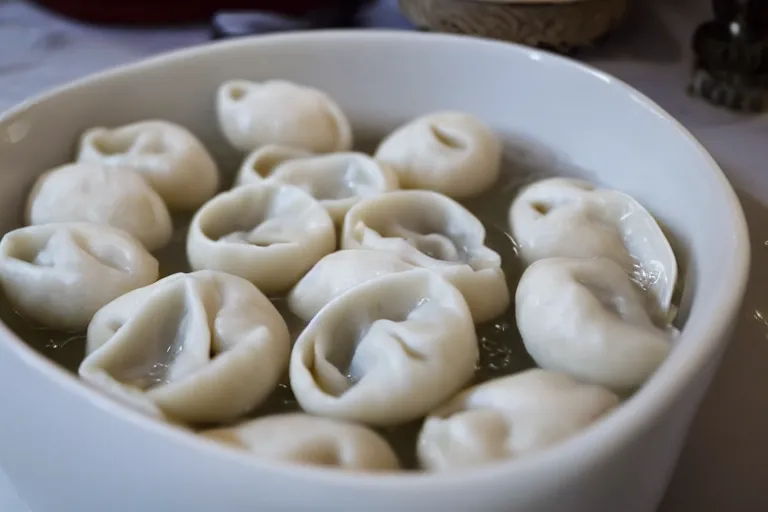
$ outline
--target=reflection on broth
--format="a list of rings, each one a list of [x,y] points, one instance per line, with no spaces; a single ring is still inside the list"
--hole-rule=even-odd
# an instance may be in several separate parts
[[[72,332],[53,330],[35,324],[23,317],[12,308],[4,294],[0,294],[0,320],[29,345],[43,355],[59,364],[68,370],[75,374],[85,355],[85,345],[86,335],[85,331],[79,332]]]

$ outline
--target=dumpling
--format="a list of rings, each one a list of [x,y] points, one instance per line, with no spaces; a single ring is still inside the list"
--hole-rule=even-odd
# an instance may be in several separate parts
[[[665,235],[649,212],[628,195],[610,189],[599,189],[585,181],[561,178],[553,178],[540,181],[524,189],[513,202],[509,214],[512,234],[519,246],[521,257],[528,263],[544,258],[561,257],[576,257],[580,258],[603,257],[611,259],[617,263],[654,297],[656,309],[661,316],[668,316],[677,277],[677,265],[675,255]]]
[[[219,187],[219,172],[216,164],[202,143],[184,127],[167,121],[147,120],[111,129],[100,127],[90,129],[82,135],[79,146],[78,161],[91,162],[111,167],[130,169],[141,174],[160,196],[171,210],[194,210],[214,195]]]
[[[489,320],[501,314],[509,307],[510,297],[504,273],[501,268],[501,258],[497,253],[485,246],[485,230],[481,222],[462,206],[444,195],[429,191],[398,191],[360,202],[350,210],[345,219],[342,240],[342,249],[367,249],[388,252],[412,265],[430,269],[441,274],[462,292],[477,323]]]
[[[389,168],[376,162],[365,154],[353,152],[345,152],[291,160],[279,166],[271,176],[274,180],[300,187],[318,200],[328,211],[336,223],[341,224],[347,211],[362,199],[380,195],[398,188],[397,178]]]
[[[473,115],[461,112],[448,111],[434,113],[418,118],[395,130],[380,144],[374,156],[377,160],[392,167],[398,175],[401,187],[433,190],[458,199],[479,194],[493,185],[499,176],[502,154],[502,145],[491,129]]]
[[[231,427],[205,431],[203,436],[246,450],[259,458],[338,468],[343,470],[370,471],[398,470],[399,466],[397,458],[389,445],[380,435],[365,427],[351,423],[299,413],[292,413],[263,417]]]
[[[235,186],[239,186],[256,183],[260,182],[270,177],[277,167],[290,160],[312,156],[312,153],[300,149],[284,146],[270,144],[259,148],[251,152],[244,160],[239,171],[235,182]]]
[[[537,261],[526,269],[519,283],[515,297],[517,325],[526,348],[538,365],[544,368],[564,372],[581,381],[605,386],[620,392],[632,390],[644,383],[664,360],[671,349],[668,335],[654,325],[645,307],[644,296],[619,265],[611,260],[602,258],[553,258]]]
[[[430,414],[424,423],[417,442],[417,454],[421,466],[431,471],[451,471],[516,458],[545,449],[581,431],[619,404],[619,399],[615,394],[602,387],[580,383],[563,374],[537,369],[533,369],[487,382],[466,390]]]
[[[173,229],[170,215],[166,206],[159,196],[140,175],[130,170],[105,167],[97,164],[81,162],[62,166],[49,171],[40,176],[35,184],[27,202],[26,221],[32,225],[67,222],[86,222],[112,226],[127,232],[144,245],[147,250],[153,251],[162,247],[170,241]]]
[[[114,299],[130,291],[153,283],[158,277],[158,262],[139,242],[125,232],[107,226],[84,223],[61,223],[24,227],[7,233],[0,242],[0,284],[8,300],[20,314],[50,328],[66,330],[84,329],[98,310]]]
[[[289,146],[316,153],[322,153],[351,150],[352,145],[352,130],[348,120],[337,103],[328,95],[317,89],[282,80],[271,80],[259,83],[242,80],[232,80],[220,85],[217,96],[217,114],[221,131],[233,147],[244,152],[251,151],[265,145],[274,144]]]
[[[88,328],[86,356],[79,369],[80,377],[122,402],[150,414],[186,423],[207,423],[233,420],[261,403],[276,387],[287,366],[290,349],[288,330],[281,316],[269,300],[250,283],[239,277],[212,271],[204,271],[187,274],[174,274],[151,285],[121,296],[97,312]]]
[[[415,269],[416,267],[401,260],[390,253],[370,250],[342,250],[325,256],[313,267],[289,293],[287,299],[288,305],[293,314],[306,321],[310,321],[326,304],[347,291],[357,286],[380,276]]]
[[[194,270],[211,269],[238,275],[254,283],[263,293],[270,294],[289,290],[322,257],[336,249],[336,236],[333,222],[323,207],[306,193],[295,187],[268,182],[236,188],[218,195],[200,209],[191,222],[187,240],[187,253],[190,264]]]
[[[457,392],[472,378],[478,355],[478,345],[473,323],[464,299],[454,287],[435,273],[420,269],[379,277],[352,289],[323,308],[298,338],[292,350],[289,373],[292,390],[301,407],[309,413],[378,426],[395,425],[419,418]]]

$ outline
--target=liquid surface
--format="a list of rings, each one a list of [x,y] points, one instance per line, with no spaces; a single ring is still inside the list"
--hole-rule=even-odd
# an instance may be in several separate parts
[[[524,269],[517,256],[516,244],[508,232],[507,219],[509,207],[518,190],[532,181],[558,173],[557,169],[548,168],[545,172],[531,165],[531,153],[508,146],[500,179],[491,191],[461,203],[480,219],[486,228],[486,245],[501,255],[502,263],[512,297]],[[476,326],[480,353],[473,384],[518,372],[536,366],[525,350],[516,325],[513,303],[503,315],[489,322]],[[85,354],[85,332],[62,332],[39,327],[19,315],[9,305],[4,297],[0,297],[0,319],[33,348],[75,374]],[[171,243],[155,253],[160,263],[161,277],[190,270],[185,251],[186,236],[191,216],[173,218],[175,231]],[[379,431],[390,443],[397,454],[403,467],[407,469],[416,469],[416,441],[422,420]],[[300,410],[291,390],[286,375],[273,394],[257,409],[247,416],[254,417],[270,414],[292,412]],[[282,298],[278,297],[272,301],[286,320],[294,341],[303,327],[303,323],[288,311]]]

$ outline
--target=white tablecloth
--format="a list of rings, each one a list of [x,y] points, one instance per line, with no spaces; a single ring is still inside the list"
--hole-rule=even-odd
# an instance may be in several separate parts
[[[718,159],[741,196],[751,230],[753,248],[752,277],[741,320],[717,378],[697,418],[660,511],[755,512],[768,510],[768,491],[761,489],[768,476],[768,287],[768,269],[762,264],[768,256],[768,116],[744,117],[711,107],[685,94],[690,62],[689,40],[695,25],[709,16],[710,0],[636,0],[621,31],[601,46],[580,57],[630,83],[652,98],[689,128]],[[206,28],[151,30],[102,29],[80,26],[47,14],[23,2],[0,0],[0,111],[45,89],[105,68],[133,61],[151,54],[207,41]],[[0,512],[27,512],[0,469]],[[393,0],[384,0],[380,15],[392,14]]]

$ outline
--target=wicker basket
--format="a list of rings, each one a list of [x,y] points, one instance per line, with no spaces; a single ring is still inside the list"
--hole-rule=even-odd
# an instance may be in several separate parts
[[[481,0],[399,0],[401,10],[417,27],[428,30],[472,35],[509,41],[565,52],[591,43],[611,30],[623,18],[628,0],[594,0],[550,1],[492,2]]]

